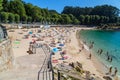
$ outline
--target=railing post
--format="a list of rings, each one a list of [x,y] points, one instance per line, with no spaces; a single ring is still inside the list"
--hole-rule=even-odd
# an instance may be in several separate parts
[[[61,77],[60,72],[58,69],[57,73],[58,71],[58,80],[60,80]]]

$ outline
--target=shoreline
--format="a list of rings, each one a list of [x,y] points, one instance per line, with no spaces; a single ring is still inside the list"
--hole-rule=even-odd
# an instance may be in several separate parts
[[[108,73],[109,72],[109,67],[107,65],[105,65],[105,63],[101,62],[99,59],[97,59],[97,56],[95,54],[93,54],[94,53],[92,49],[91,51],[89,50],[90,52],[92,52],[92,57],[91,60],[94,66],[95,66],[97,72],[98,71],[102,76],[107,76],[106,73]],[[78,39],[78,42],[80,45],[82,44],[88,47],[89,46],[83,43],[82,39],[80,39],[80,37],[76,37]],[[111,78],[113,78],[113,80],[114,80],[115,77],[115,80],[117,80],[120,79],[118,74],[118,75],[113,77],[113,76],[109,75],[108,76],[111,76]],[[77,36],[81,36],[79,35],[80,30],[76,33]],[[88,54],[85,55],[88,56]],[[116,79],[116,77],[119,79]],[[94,30],[94,29],[91,29]],[[96,29],[95,29],[96,30]],[[87,51],[87,50],[86,50]],[[88,53],[88,52],[87,53]]]
[[[93,61],[88,58],[89,54],[89,53],[90,52],[85,49],[80,51],[82,52],[79,52],[79,49],[81,49],[82,45],[80,42],[81,40],[79,38],[78,32],[83,29],[85,29],[86,31],[87,28],[78,28],[74,31],[76,32],[72,32],[71,36],[70,34],[71,44],[70,42],[69,46],[66,46],[69,48],[67,49],[72,51],[69,51],[68,52],[70,56],[71,54],[72,58],[71,57],[72,61],[72,62],[76,62],[77,61],[81,63],[83,67],[83,70],[88,71],[90,71],[91,75],[94,75],[92,76],[98,77],[102,80],[104,80],[103,77],[104,76],[105,76],[103,72],[99,72],[102,70],[99,71],[98,69],[100,68],[98,67],[100,64],[100,66],[102,65],[98,62],[99,63],[94,63]],[[72,47],[75,49],[73,50],[69,47],[71,47],[72,44]],[[97,66],[96,68],[95,64],[99,65]],[[89,28],[87,29],[92,29],[94,28]],[[100,69],[102,69],[101,67]]]
[[[104,71],[101,71],[101,70],[106,70],[106,68],[103,68],[103,67],[108,67],[104,65],[104,64],[99,61],[92,52],[92,59],[91,60],[93,62],[93,64],[96,67],[97,71],[101,74],[102,74],[102,76],[106,73]],[[79,44],[79,45],[84,45],[88,47],[87,45],[83,43],[83,41],[80,39],[80,37],[76,37]],[[88,56],[88,54],[89,53],[88,50],[85,48],[86,54],[85,55]],[[78,32],[76,32],[76,36],[79,36],[80,29]],[[96,65],[96,64],[98,64]],[[79,46],[80,47],[80,46]],[[89,51],[90,51],[90,50]],[[108,69],[108,68],[107,69]]]
[[[97,67],[99,66],[95,65],[96,64],[97,64],[102,67],[104,67],[105,71],[107,69],[109,69],[105,64],[98,60],[94,54],[92,53],[92,59],[91,59],[95,66],[98,70],[104,70]],[[79,45],[83,45],[82,44],[88,48],[89,47],[85,44],[83,42],[80,38],[81,37],[78,38],[76,37],[78,41]],[[85,48],[85,49],[87,52],[89,51],[92,52],[90,50],[89,50]],[[100,71],[101,74],[102,72],[102,74],[106,72],[102,71]],[[75,34],[79,36],[79,33],[80,31],[77,33]],[[88,56],[87,53],[86,56]]]

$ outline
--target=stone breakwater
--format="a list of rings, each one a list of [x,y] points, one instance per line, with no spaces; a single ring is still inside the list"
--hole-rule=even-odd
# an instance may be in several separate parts
[[[4,71],[8,69],[12,68],[13,62],[13,58],[12,45],[10,40],[8,39],[9,40],[2,41],[0,44],[0,72]]]

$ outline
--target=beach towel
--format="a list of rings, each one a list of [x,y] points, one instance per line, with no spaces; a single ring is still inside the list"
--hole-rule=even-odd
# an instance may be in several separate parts
[[[20,44],[20,42],[19,41],[15,41],[14,44]]]
[[[64,44],[59,44],[59,46],[64,46]]]

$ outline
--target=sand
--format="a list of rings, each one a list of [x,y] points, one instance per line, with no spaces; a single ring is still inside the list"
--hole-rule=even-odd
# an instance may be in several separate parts
[[[76,36],[76,32],[77,30],[86,29],[92,29],[90,28],[75,28],[75,30],[73,31],[71,30],[69,37],[66,37],[67,41],[69,39],[71,39],[71,42],[70,43],[66,43],[65,48],[64,46],[64,50],[68,51],[67,52],[67,56],[68,56],[70,57],[66,60],[65,61],[69,62],[67,63],[79,61],[81,64],[82,62],[83,69],[89,71],[93,74],[94,74],[102,79],[103,79],[104,72],[100,70],[103,70],[103,65],[98,61],[96,60],[98,59],[94,59],[96,58],[92,56],[92,59],[88,59],[90,53],[91,52],[85,49],[80,52],[79,53],[79,48],[80,50],[82,46]],[[33,40],[32,39],[30,36],[28,39],[22,39],[23,35],[27,34],[29,32],[24,32],[20,29],[16,29],[18,30],[15,30],[15,32],[8,32],[9,36],[13,38],[11,38],[12,41],[14,56],[16,58],[26,55],[30,55],[27,52],[27,51],[29,47],[29,42]],[[51,37],[46,37],[44,41],[44,43],[49,44],[50,41],[51,43]],[[53,58],[59,59],[61,56],[60,57],[59,53],[55,53],[58,55],[54,55]],[[20,44],[14,44],[14,42],[17,38],[18,39],[20,40]],[[63,62],[64,61],[59,61],[59,64]],[[24,34],[19,34],[17,33],[21,32]],[[48,33],[48,31],[42,33],[44,33],[45,36],[45,33]],[[53,31],[51,30],[55,28],[52,28],[49,31]],[[53,64],[54,66],[57,64]],[[31,30],[30,28],[29,31]],[[35,30],[34,28],[33,30]],[[36,33],[35,31],[34,33]]]
[[[78,61],[83,64],[83,69],[89,71],[93,74],[94,74],[99,77],[102,78],[103,74],[102,74],[98,72],[98,68],[97,67],[101,65],[101,64],[97,62],[95,65],[93,61],[96,60],[92,57],[91,59],[87,59],[89,58],[90,51],[89,51],[86,49],[85,49],[80,52],[79,53],[79,49],[81,49],[82,45],[77,41],[81,41],[79,40],[77,40],[76,36],[76,32],[75,32],[71,34],[71,43],[69,43],[73,46],[71,47],[75,47],[76,51],[75,49],[76,52],[73,54],[72,52],[72,55],[76,57],[74,58],[73,56],[72,58],[73,61]],[[100,69],[102,68],[100,67],[99,67]],[[68,47],[68,49],[69,49],[69,48]],[[71,51],[70,52],[71,54]],[[77,55],[74,55],[75,54]],[[98,66],[95,66],[96,65]],[[102,65],[102,67],[103,67],[103,66]]]

